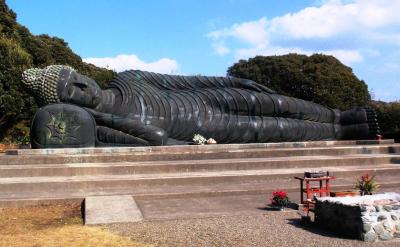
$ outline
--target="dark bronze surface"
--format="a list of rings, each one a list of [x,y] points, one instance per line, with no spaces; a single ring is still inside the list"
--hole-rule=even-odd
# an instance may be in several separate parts
[[[195,134],[200,134],[207,138],[213,138],[219,143],[279,142],[345,139],[363,139],[374,138],[378,131],[375,114],[372,110],[360,108],[342,112],[310,102],[277,94],[272,90],[251,80],[227,77],[183,76],[165,75],[134,70],[120,73],[116,76],[105,90],[101,90],[94,80],[79,74],[68,66],[57,70],[57,77],[54,82],[58,98],[55,103],[62,104],[44,106],[40,111],[54,112],[55,116],[61,115],[78,120],[65,122],[73,126],[83,124],[89,126],[90,130],[78,132],[82,139],[81,146],[145,145],[162,145],[190,143]],[[41,132],[44,125],[48,129],[48,117],[38,113],[33,121],[32,130],[32,145],[39,148],[46,147],[77,146],[75,142],[68,139],[54,140]],[[30,80],[45,81],[46,76],[45,72],[41,76]],[[90,141],[94,135],[96,145]],[[72,126],[66,131],[76,131]],[[39,87],[31,86],[33,91]]]

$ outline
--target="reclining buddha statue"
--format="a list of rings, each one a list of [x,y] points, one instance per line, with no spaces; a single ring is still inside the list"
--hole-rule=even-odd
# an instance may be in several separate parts
[[[22,75],[23,82],[41,107],[34,117],[31,128],[31,142],[33,148],[83,147],[102,146],[127,146],[172,145],[190,143],[195,134],[214,139],[219,143],[277,142],[348,139],[366,139],[375,138],[379,130],[374,112],[370,109],[358,108],[346,111],[335,110],[310,102],[277,94],[272,90],[251,80],[229,77],[188,76],[168,75],[132,70],[119,73],[103,91],[94,80],[79,73],[70,67],[62,65],[52,65],[42,69],[28,69]]]

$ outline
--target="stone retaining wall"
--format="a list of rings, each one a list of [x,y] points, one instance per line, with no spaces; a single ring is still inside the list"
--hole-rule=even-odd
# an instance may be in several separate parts
[[[394,238],[400,238],[400,194],[394,193],[388,193],[369,196],[343,197],[329,197],[317,198],[315,210],[315,220],[316,224],[334,231],[346,236],[361,239],[369,242],[390,240]]]

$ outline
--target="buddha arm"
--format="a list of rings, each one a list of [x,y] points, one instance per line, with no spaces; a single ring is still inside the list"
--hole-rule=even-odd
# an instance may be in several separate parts
[[[250,80],[231,77],[200,76],[190,76],[168,75],[142,71],[135,70],[133,71],[127,71],[119,74],[122,75],[124,73],[129,73],[129,77],[133,76],[137,82],[145,82],[154,86],[161,90],[174,90],[206,88],[238,88],[247,89],[259,92],[276,93],[267,87]]]
[[[139,120],[132,119],[119,116],[113,114],[103,113],[87,108],[85,108],[94,118],[98,125],[107,127],[116,130],[120,131],[133,136],[133,137],[138,138],[145,141],[150,145],[166,145],[168,137],[164,130],[155,126],[151,125],[147,125],[143,123]]]

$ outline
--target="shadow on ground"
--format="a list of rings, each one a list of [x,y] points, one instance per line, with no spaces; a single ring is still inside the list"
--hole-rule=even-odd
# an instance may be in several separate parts
[[[260,207],[256,208],[259,210],[268,211],[280,211],[280,208],[272,205],[268,205],[264,207]],[[298,205],[295,203],[289,203],[285,209],[298,210]]]
[[[287,219],[288,223],[289,224],[296,227],[310,232],[319,235],[326,237],[345,239],[358,240],[351,237],[345,235],[338,232],[334,232],[320,227],[314,223],[312,222],[308,222],[304,221],[300,218],[289,218],[291,219]]]

